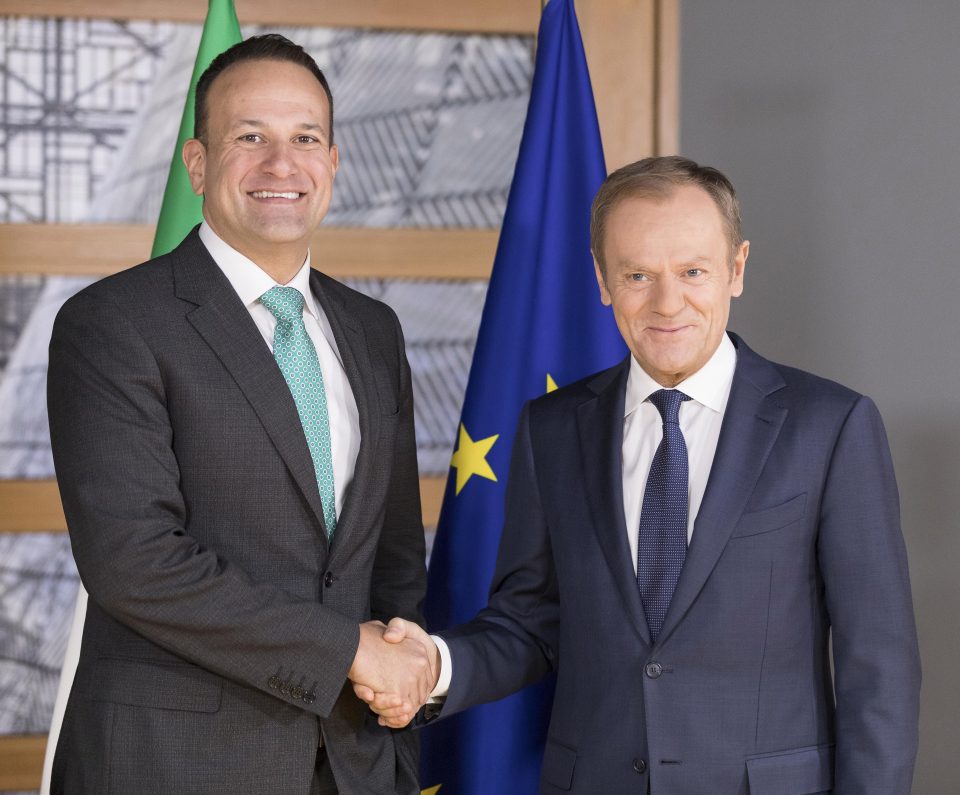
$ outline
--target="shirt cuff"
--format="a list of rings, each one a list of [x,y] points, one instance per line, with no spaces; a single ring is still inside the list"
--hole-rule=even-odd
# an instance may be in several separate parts
[[[441,658],[441,668],[439,678],[435,687],[431,693],[427,703],[440,703],[446,696],[449,690],[452,678],[452,661],[448,645],[440,636],[434,635],[430,635],[431,639],[435,642]]]

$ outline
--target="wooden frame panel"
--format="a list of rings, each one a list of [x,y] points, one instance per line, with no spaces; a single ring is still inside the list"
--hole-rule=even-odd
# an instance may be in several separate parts
[[[47,739],[46,735],[11,735],[0,738],[0,791],[17,790],[35,790],[39,789]]]
[[[0,533],[66,532],[66,525],[56,480],[1,480],[0,485]]]
[[[393,0],[285,0],[268,4],[259,0],[234,0],[238,18],[245,24],[280,26],[345,27],[389,29],[408,29],[421,31],[536,34],[539,22],[540,0]],[[0,14],[14,16],[69,17],[127,20],[149,20],[203,23],[208,5],[200,0],[165,0],[161,3],[151,0],[99,0],[95,4],[82,0],[4,0]]]
[[[470,229],[381,229],[320,228],[310,244],[319,266],[327,273],[336,277],[481,279],[489,278],[499,234],[498,230]],[[149,258],[154,232],[152,225],[42,224],[0,224],[0,274],[85,275],[103,276],[124,269]]]
[[[592,79],[608,171],[646,155],[676,153],[679,146],[679,0],[577,0],[577,9]],[[444,32],[536,34],[542,0],[400,0],[284,0],[268,4],[253,0],[235,0],[239,18],[246,24],[377,28]],[[327,272],[340,277],[483,279],[489,276],[498,237],[497,230],[329,229],[319,231],[312,245]],[[55,225],[0,225],[0,274],[69,274],[106,275],[148,258],[153,226]],[[2,0],[1,15],[202,22],[207,6],[200,0],[103,0],[95,5],[77,0]],[[38,481],[0,481],[0,532],[64,531],[65,523],[55,480]],[[46,740],[44,735],[0,737],[0,790],[38,789]],[[443,476],[420,479],[424,525],[436,526],[446,482]],[[108,251],[98,250],[108,233],[111,241]]]
[[[680,150],[679,94],[680,90],[680,0],[657,0],[656,27],[656,102],[654,110],[656,117],[656,125],[654,153],[658,155],[678,154]]]
[[[655,152],[655,38],[656,0],[577,0],[576,7],[589,68],[602,139],[607,172]]]
[[[66,532],[66,525],[56,480],[0,480],[0,533]],[[435,527],[438,520],[447,478],[440,476],[420,477],[420,491],[424,526]]]
[[[647,155],[672,154],[678,152],[679,68],[679,0],[605,0],[601,3],[590,0],[577,0],[576,6],[590,72],[603,144],[606,166],[609,172]]]

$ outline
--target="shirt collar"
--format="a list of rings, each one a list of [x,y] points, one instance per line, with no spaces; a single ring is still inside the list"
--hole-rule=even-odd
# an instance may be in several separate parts
[[[674,387],[687,395],[693,400],[718,413],[723,411],[733,378],[737,359],[736,350],[728,335],[724,334],[718,347],[705,366]],[[626,392],[624,417],[629,416],[654,392],[664,388],[645,372],[636,359],[631,356],[630,369]]]
[[[257,303],[261,296],[278,283],[255,263],[232,247],[216,234],[204,220],[200,226],[199,237],[244,304],[248,308]],[[294,277],[284,286],[295,287],[305,296],[305,309],[317,319],[319,314],[309,281],[311,257],[309,250],[303,265]]]

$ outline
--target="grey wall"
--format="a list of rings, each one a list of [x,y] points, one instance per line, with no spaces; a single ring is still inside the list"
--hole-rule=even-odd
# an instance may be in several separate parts
[[[960,4],[954,0],[911,2],[896,0],[682,0],[681,152],[730,175],[742,199],[746,235],[752,242],[744,295],[735,305],[732,326],[764,355],[824,375],[873,396],[885,417],[897,469],[924,667],[921,743],[914,793],[960,793],[957,753],[960,741],[960,278]]]

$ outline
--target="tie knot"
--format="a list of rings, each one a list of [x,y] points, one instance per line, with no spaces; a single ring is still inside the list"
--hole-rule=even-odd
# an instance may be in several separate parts
[[[305,301],[303,294],[295,288],[291,287],[275,286],[261,296],[260,301],[279,321],[284,320],[290,322],[301,320]]]
[[[664,389],[653,392],[648,398],[658,410],[664,423],[669,423],[678,424],[678,415],[680,404],[685,401],[691,399],[686,394],[674,389]]]

